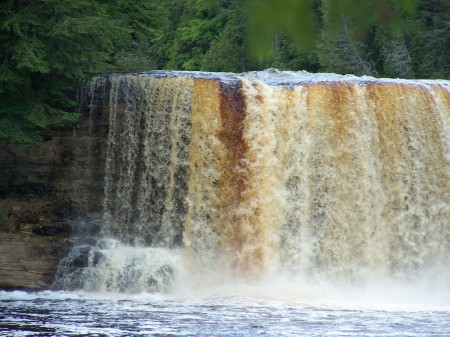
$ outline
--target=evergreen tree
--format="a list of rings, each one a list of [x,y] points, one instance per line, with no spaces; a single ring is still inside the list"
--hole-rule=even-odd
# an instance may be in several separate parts
[[[246,55],[245,37],[246,31],[245,21],[239,0],[223,1],[216,2],[218,15],[221,16],[224,23],[222,28],[211,42],[207,51],[202,59],[201,70],[210,71],[235,72],[243,72],[249,67]]]
[[[357,10],[360,14],[364,13],[364,18],[368,21],[374,21],[373,16],[374,10],[367,6],[367,14],[365,5],[371,6],[360,1],[361,8],[355,9],[349,1],[341,1],[323,0],[321,8],[323,15],[323,27],[321,33],[319,46],[319,56],[320,62],[324,70],[340,73],[351,73],[359,75],[372,75],[376,74],[375,68],[368,52],[367,46],[359,36],[361,34],[360,17],[353,15],[353,11]]]
[[[275,36],[274,43],[274,59],[270,63],[270,67],[282,70],[292,70],[296,71],[301,70],[306,70],[312,72],[318,72],[320,68],[317,55],[317,48],[312,48],[308,50],[299,50],[296,46],[285,32],[281,31]]]
[[[323,25],[318,46],[320,63],[325,70],[341,73],[349,73],[361,75],[408,77],[413,77],[411,65],[410,52],[404,38],[404,32],[407,27],[407,14],[414,13],[415,1],[352,1],[342,0],[338,1],[322,0]]]
[[[450,79],[450,2],[447,0],[421,0],[419,6],[418,17],[411,35],[414,44],[412,51],[413,64],[416,70],[416,76],[420,78],[443,78]]]
[[[280,32],[286,33],[293,45],[300,51],[304,51],[314,47],[317,28],[317,17],[315,11],[317,0],[244,0],[244,10],[246,14],[249,26],[248,35],[249,53],[252,58],[261,64],[273,62],[276,52],[276,43],[273,41]]]
[[[407,42],[406,33],[401,29],[388,29],[385,27],[378,27],[375,39],[375,45],[371,49],[378,54],[378,58],[377,67],[380,74],[387,77],[410,78],[414,78],[414,71],[412,67],[411,47]]]
[[[213,1],[197,0],[175,0],[170,2],[173,18],[172,31],[166,33],[163,43],[157,46],[163,49],[160,54],[166,61],[164,65],[164,69],[181,70],[200,70],[203,58],[209,48],[211,43],[217,36],[223,27],[224,23],[223,17],[219,15],[217,3]]]
[[[41,133],[44,128],[62,126],[75,122],[79,116],[73,112],[74,104],[74,92],[80,87],[83,80],[95,74],[107,71],[140,67],[151,65],[149,52],[152,39],[157,39],[158,31],[165,28],[158,17],[162,6],[151,5],[146,0],[118,0],[109,2],[89,0],[8,0],[0,3],[0,52],[2,59],[0,66],[0,141],[30,144],[42,141]]]
[[[109,55],[113,48],[113,39],[122,37],[125,32],[109,18],[105,5],[86,0],[74,2],[70,0],[51,0],[17,1],[9,0],[0,4],[0,50],[2,57],[2,63],[0,67],[0,140],[29,144],[39,142],[41,138],[38,131],[48,126],[60,126],[77,120],[77,116],[66,111],[75,105],[71,94],[81,78],[90,73],[95,73],[108,68]]]
[[[414,68],[412,35],[414,18],[419,0],[259,0],[245,0],[249,20],[251,52],[254,59],[265,65],[272,64],[281,68],[300,67],[315,71],[324,71],[362,75],[412,77],[416,74]],[[438,12],[444,11],[441,6]],[[443,50],[441,42],[439,50]],[[448,36],[448,32],[442,35]]]
[[[170,30],[169,9],[166,2],[158,1],[134,0],[110,0],[108,3],[108,11],[112,17],[122,25],[129,32],[126,36],[126,40],[116,44],[113,55],[112,62],[116,69],[120,69],[124,71],[137,70],[145,70],[159,68],[160,66],[158,59],[154,52],[154,47],[165,31]]]

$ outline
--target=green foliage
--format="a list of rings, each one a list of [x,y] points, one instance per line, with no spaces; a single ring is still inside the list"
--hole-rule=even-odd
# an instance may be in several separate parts
[[[0,53],[2,60],[0,67],[0,141],[30,144],[42,141],[40,133],[43,128],[69,125],[77,120],[78,115],[72,112],[75,105],[74,93],[84,79],[90,77],[94,74],[117,69],[145,68],[149,66],[150,41],[157,38],[159,29],[164,30],[163,7],[144,0],[118,0],[109,2],[86,0],[28,0],[20,1],[8,0],[0,3]]]
[[[168,0],[167,4],[170,14],[170,27],[154,45],[153,55],[158,59],[158,67],[168,69],[224,71],[246,71],[273,67],[290,70],[324,71],[362,75],[383,76],[410,78],[419,77],[449,77],[449,23],[450,3],[446,0],[252,0],[194,0]]]
[[[249,23],[249,48],[250,56],[256,59],[261,60],[273,59],[275,52],[273,44],[273,39],[281,30],[286,32],[291,38],[296,47],[300,49],[313,47],[314,39],[317,28],[317,18],[313,11],[315,0],[245,0],[244,4]]]
[[[12,96],[9,98],[3,97],[3,103],[0,109],[0,136],[3,141],[32,145],[43,141],[36,131],[47,127],[59,127],[74,123],[78,120],[79,114],[73,113],[58,109],[53,108],[44,102],[34,103],[24,100],[17,99],[17,97]]]
[[[177,70],[199,70],[201,66],[203,58],[209,48],[211,43],[220,32],[224,24],[223,16],[219,15],[217,3],[210,1],[203,1],[177,0],[172,8],[173,22],[172,31],[166,33],[163,49],[164,68]]]
[[[359,75],[376,75],[407,77],[412,77],[410,53],[404,39],[403,31],[407,28],[407,22],[405,18],[408,13],[415,13],[416,1],[343,1],[322,0],[323,26],[318,47],[320,63],[325,70],[341,73],[351,73]]]
[[[74,110],[74,93],[85,79],[95,74],[110,71],[130,71],[154,69],[225,71],[239,72],[274,67],[285,70],[324,71],[394,77],[450,78],[450,2],[446,0],[162,0],[155,1],[141,0],[3,0],[0,5],[0,142],[31,144],[43,141],[41,135],[49,127],[62,127],[75,123],[78,117]]]
[[[285,33],[280,32],[275,36],[274,45],[275,57],[269,66],[282,70],[307,70],[311,72],[317,72],[320,68],[315,47],[307,51],[299,50],[296,46]]]
[[[203,57],[200,70],[208,71],[235,72],[241,72],[245,70],[247,66],[247,62],[244,45],[245,41],[245,30],[243,13],[239,4],[231,2],[226,3],[229,6],[220,8],[221,15],[224,22],[223,27],[211,42],[208,50]]]
[[[114,25],[103,18],[106,12],[105,7],[93,2],[85,1],[53,0],[17,1],[10,0],[0,5],[1,16],[0,27],[0,50],[3,60],[1,67],[0,97],[2,104],[0,108],[0,141],[31,144],[41,141],[39,130],[51,126],[59,126],[76,121],[77,115],[65,111],[75,104],[70,96],[72,90],[79,84],[78,80],[89,74],[106,68],[109,53],[112,49],[112,39],[117,30]],[[90,43],[99,43],[97,49],[91,52]],[[100,32],[99,27],[107,27],[108,33]],[[66,83],[61,87],[56,87],[60,83]]]
[[[152,57],[152,50],[153,46],[170,24],[169,17],[169,8],[155,1],[131,0],[116,0],[110,2],[109,6],[111,15],[123,25],[128,30],[128,34],[124,36],[126,38],[118,44],[116,40],[113,61],[116,69],[121,69],[126,70],[151,69],[157,67],[157,63],[156,58]]]
[[[413,64],[416,69],[416,76],[420,78],[445,78],[450,79],[450,2],[447,0],[420,0],[418,16],[411,30],[411,39],[416,43],[411,47],[412,53]]]
[[[450,3],[444,0],[286,0],[244,0],[249,25],[250,55],[264,65],[273,64],[281,68],[288,67],[304,67],[308,70],[315,70],[364,75],[406,77],[448,77],[449,57],[448,47],[449,41]]]

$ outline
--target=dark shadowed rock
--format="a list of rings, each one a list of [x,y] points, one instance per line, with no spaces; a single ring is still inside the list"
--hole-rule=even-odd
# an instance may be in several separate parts
[[[82,118],[74,128],[50,130],[43,144],[31,146],[18,146],[11,144],[0,144],[0,288],[15,289],[47,289],[51,287],[56,269],[60,260],[67,255],[72,245],[71,235],[91,235],[99,232],[101,215],[100,211],[103,194],[105,139],[107,135],[107,127],[103,112],[108,110],[99,103],[88,101],[82,108]]]

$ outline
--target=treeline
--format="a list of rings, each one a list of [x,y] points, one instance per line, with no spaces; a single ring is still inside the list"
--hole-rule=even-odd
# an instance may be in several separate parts
[[[444,0],[158,0],[3,0],[0,5],[0,141],[30,144],[42,141],[43,130],[73,123],[78,117],[73,111],[75,104],[74,93],[84,80],[97,73],[156,69],[240,72],[274,67],[283,70],[302,70],[406,78],[450,78],[449,26],[450,18],[450,1]]]
[[[248,0],[197,1],[174,1],[178,5],[170,7],[170,28],[154,47],[156,68],[172,69],[239,72],[273,67],[282,70],[305,70],[313,72],[334,72],[343,74],[368,75],[379,77],[424,78],[450,78],[450,1],[446,0]]]

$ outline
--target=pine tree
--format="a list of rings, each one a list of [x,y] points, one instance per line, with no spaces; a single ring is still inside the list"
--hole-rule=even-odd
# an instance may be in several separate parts
[[[172,30],[167,32],[162,38],[163,41],[156,46],[160,49],[159,56],[166,61],[163,65],[164,69],[179,70],[200,70],[203,58],[209,48],[211,43],[218,35],[224,25],[224,18],[218,12],[218,7],[216,1],[194,0],[171,0],[170,5],[172,21]]]
[[[157,38],[159,32],[165,28],[158,19],[161,6],[151,5],[145,0],[119,0],[108,2],[97,0],[25,0],[21,1],[7,0],[0,3],[0,53],[2,60],[0,67],[0,141],[30,144],[42,141],[41,131],[48,127],[57,127],[73,123],[77,120],[78,115],[74,113],[74,91],[80,87],[83,80],[97,73],[120,69],[127,69],[152,65],[149,54],[150,41]]]
[[[249,68],[245,43],[246,26],[240,2],[241,1],[235,0],[230,1],[220,1],[216,2],[218,17],[219,15],[224,23],[222,28],[211,42],[207,51],[202,59],[201,70],[210,71],[233,72],[243,72]]]
[[[450,79],[450,2],[447,0],[422,0],[419,5],[418,16],[412,36],[414,40],[414,46],[412,54],[414,67],[416,68],[416,76],[420,78],[441,78]]]

